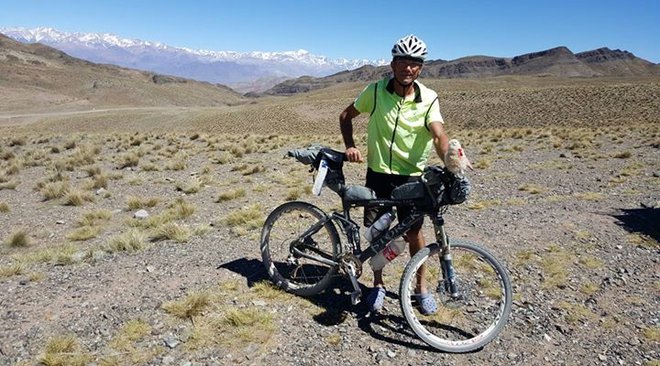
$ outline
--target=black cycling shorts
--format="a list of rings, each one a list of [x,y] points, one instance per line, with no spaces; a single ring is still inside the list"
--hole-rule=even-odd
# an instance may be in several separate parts
[[[393,190],[400,185],[411,182],[415,182],[419,180],[419,177],[415,176],[409,176],[379,173],[368,168],[366,178],[366,187],[371,188],[375,193],[377,198],[386,199],[390,198]],[[366,207],[364,214],[364,225],[368,227],[379,217],[386,212],[389,208],[370,207]],[[399,220],[409,215],[410,210],[406,208],[401,208],[397,207],[397,216]],[[410,229],[421,229],[423,222],[423,218],[414,224]]]

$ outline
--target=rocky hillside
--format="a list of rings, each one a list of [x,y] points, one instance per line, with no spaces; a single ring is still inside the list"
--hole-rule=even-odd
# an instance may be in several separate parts
[[[39,44],[22,44],[0,34],[0,105],[0,109],[4,111],[69,109],[81,109],[104,106],[216,106],[236,104],[244,102],[244,98],[239,94],[224,86],[117,67],[117,66],[96,64],[72,57],[53,48]]]
[[[450,61],[438,60],[427,62],[421,74],[421,78],[468,78],[491,77],[510,75],[569,77],[628,76],[660,75],[660,66],[635,56],[630,52],[605,48],[575,54],[566,47],[558,47],[553,49],[521,55],[511,58],[507,58],[484,56],[471,56]],[[323,78],[302,77],[279,84],[269,90],[266,94],[291,94],[323,88],[337,83],[349,81],[362,81],[366,82],[376,80],[390,73],[390,66],[374,67],[369,65],[355,70],[339,73]]]

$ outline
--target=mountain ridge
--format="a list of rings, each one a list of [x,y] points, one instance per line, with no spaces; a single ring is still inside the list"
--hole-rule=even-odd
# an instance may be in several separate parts
[[[468,78],[491,77],[511,75],[565,77],[635,76],[660,75],[660,66],[635,56],[631,52],[604,47],[575,54],[564,45],[546,50],[521,55],[510,58],[486,56],[468,56],[452,60],[431,60],[425,63],[420,78]],[[369,82],[377,80],[390,74],[390,65],[377,67],[368,66],[319,78],[305,76],[283,82],[263,93],[267,95],[288,95],[320,89],[339,82],[354,81]]]
[[[107,64],[99,64],[73,57],[64,52],[42,44],[25,44],[0,34],[0,110],[19,110],[36,107],[49,110],[61,108],[70,109],[87,109],[91,107],[118,106],[219,106],[246,103],[248,99],[226,86],[115,66]]]
[[[33,43],[38,42],[61,50],[75,57],[98,63],[110,63],[120,66],[233,86],[253,82],[259,79],[279,78],[286,76],[291,78],[304,75],[325,76],[339,71],[353,69],[366,64],[385,64],[385,60],[347,59],[331,59],[327,57],[315,55],[302,49],[292,51],[272,52],[255,51],[251,52],[196,50],[190,48],[170,46],[162,43],[123,38],[110,33],[69,33],[45,27],[31,29],[23,28],[0,28],[0,32],[22,43]],[[200,80],[200,71],[207,76]]]

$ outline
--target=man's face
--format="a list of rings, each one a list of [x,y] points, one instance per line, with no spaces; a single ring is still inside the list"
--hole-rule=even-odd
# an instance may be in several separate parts
[[[414,82],[419,75],[421,71],[422,67],[422,62],[417,61],[408,59],[398,59],[391,62],[391,67],[393,71],[395,79],[402,85],[407,86]]]

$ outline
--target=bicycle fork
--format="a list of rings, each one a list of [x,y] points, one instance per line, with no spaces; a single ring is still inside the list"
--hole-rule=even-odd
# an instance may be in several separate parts
[[[436,218],[435,229],[436,240],[440,243],[440,250],[438,254],[440,265],[442,272],[442,278],[440,278],[437,288],[437,292],[443,292],[449,294],[451,298],[456,299],[460,297],[460,294],[452,262],[452,258],[451,249],[447,235],[444,229],[444,219],[440,216]]]

